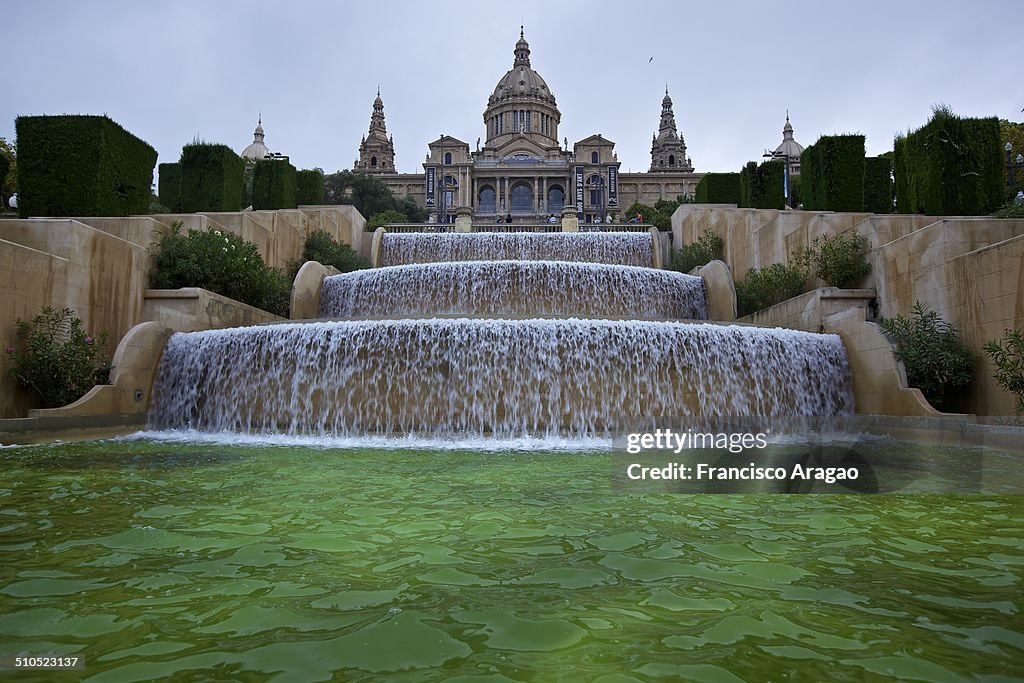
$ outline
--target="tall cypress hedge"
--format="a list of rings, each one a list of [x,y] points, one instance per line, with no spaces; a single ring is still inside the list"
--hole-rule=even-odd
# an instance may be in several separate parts
[[[739,205],[740,197],[740,173],[706,173],[695,188],[695,203],[730,204]]]
[[[158,166],[159,176],[158,192],[160,203],[172,213],[182,213],[181,163],[165,163]]]
[[[888,157],[866,157],[865,162],[864,177],[864,211],[875,213],[891,213],[893,209],[893,203],[892,160]]]
[[[768,209],[785,209],[784,183],[785,165],[784,160],[770,160],[758,165],[752,161],[747,163],[740,172],[740,207]]]
[[[253,178],[252,205],[255,210],[276,209],[294,209],[296,205],[296,168],[287,161],[282,159],[265,159],[256,161]]]
[[[243,189],[244,161],[227,146],[218,144],[194,143],[184,146],[180,157],[182,210],[187,213],[210,211],[238,211],[242,208]]]
[[[325,192],[324,185],[324,175],[322,171],[317,169],[298,171],[296,175],[296,201],[297,205],[323,205]]]
[[[860,135],[821,136],[815,144],[806,148],[801,156],[801,189],[804,208],[808,210],[843,211],[859,212],[864,210],[864,147],[865,137]]]
[[[925,126],[915,132],[895,138],[894,171],[896,179],[897,210],[901,213],[923,213],[929,215],[984,215],[995,211],[1001,205],[1003,190],[1003,163],[999,124],[996,118],[960,118],[945,108],[938,108]]]
[[[131,134],[107,116],[61,115],[57,116],[23,116],[16,119],[18,159],[19,216],[123,216],[148,213],[153,175],[157,152],[147,143]]]

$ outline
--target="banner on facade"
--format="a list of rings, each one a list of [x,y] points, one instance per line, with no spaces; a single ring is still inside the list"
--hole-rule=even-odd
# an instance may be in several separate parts
[[[425,206],[428,208],[432,208],[436,206],[435,193],[435,183],[436,179],[435,174],[436,169],[433,167],[428,167],[426,170],[426,195]]]
[[[584,166],[575,166],[575,194],[577,218],[583,221],[584,213]]]
[[[617,208],[617,167],[613,166],[608,166],[608,208]]]

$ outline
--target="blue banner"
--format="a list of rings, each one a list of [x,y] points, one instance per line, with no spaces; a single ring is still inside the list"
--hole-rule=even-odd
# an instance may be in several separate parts
[[[577,218],[582,221],[584,217],[584,166],[575,166],[575,194]]]
[[[435,172],[437,170],[433,167],[428,167],[426,170],[426,195],[425,206],[428,208],[434,208],[436,204],[435,196],[436,180]]]

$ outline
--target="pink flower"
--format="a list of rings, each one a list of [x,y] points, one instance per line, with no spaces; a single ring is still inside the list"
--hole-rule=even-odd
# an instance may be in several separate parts
[[[88,344],[90,344],[93,342],[93,338],[90,336],[86,336],[85,338],[85,342]]]

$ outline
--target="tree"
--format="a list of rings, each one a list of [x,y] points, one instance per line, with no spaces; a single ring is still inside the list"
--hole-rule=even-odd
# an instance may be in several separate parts
[[[402,213],[412,222],[422,222],[427,218],[427,212],[417,206],[410,197],[405,197],[400,200],[396,198],[388,187],[377,177],[362,173],[345,170],[325,176],[325,201],[329,204],[349,204],[355,207],[363,216],[368,217],[390,210]]]
[[[1017,123],[1011,122],[1005,119],[999,119],[1000,133],[1000,140],[1002,145],[1009,141],[1012,145],[1012,158],[1015,158],[1017,154],[1024,154],[1024,123]],[[1024,189],[1024,169],[1015,169],[1015,182],[1012,194],[1016,194],[1017,190]],[[1008,169],[1005,168],[1005,151],[1001,149],[1003,155],[1002,159],[1004,166],[1004,183],[1008,181]]]
[[[5,207],[7,198],[17,192],[17,164],[16,143],[10,143],[4,138],[0,136],[0,154],[5,158],[9,165],[5,176],[0,177],[0,197]]]
[[[365,227],[366,231],[372,231],[379,227],[383,226],[390,223],[407,223],[409,220],[406,214],[392,209],[375,214],[367,220]]]

